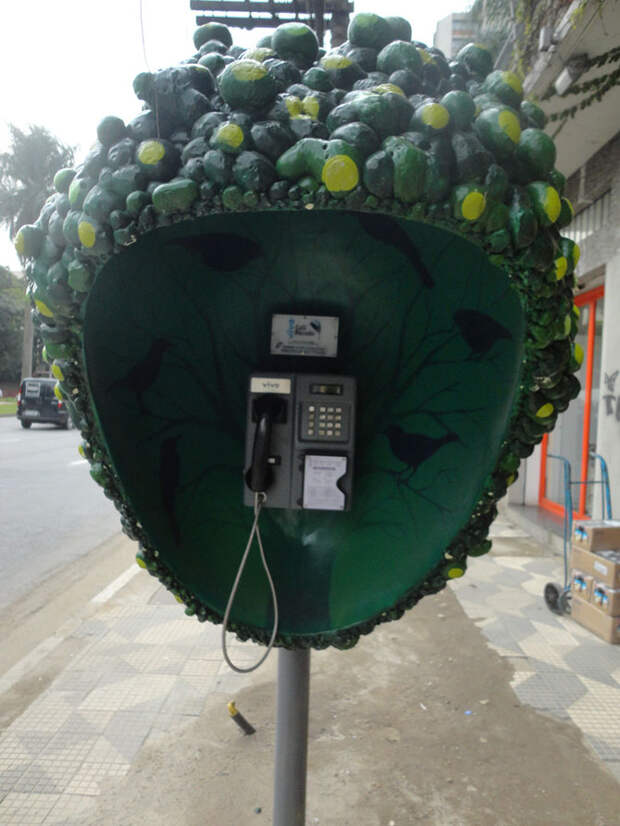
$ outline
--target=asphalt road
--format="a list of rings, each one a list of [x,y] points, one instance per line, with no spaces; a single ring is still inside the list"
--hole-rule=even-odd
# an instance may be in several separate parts
[[[82,556],[120,531],[119,517],[114,507],[90,477],[88,464],[79,454],[77,449],[81,438],[78,430],[63,430],[51,425],[34,425],[28,430],[22,429],[16,417],[1,417],[0,422],[0,606],[4,608],[27,593],[60,568]]]

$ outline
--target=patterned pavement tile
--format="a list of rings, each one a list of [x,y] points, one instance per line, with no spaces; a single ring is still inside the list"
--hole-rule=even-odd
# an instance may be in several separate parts
[[[500,613],[521,617],[524,617],[523,609],[531,604],[531,597],[524,592],[504,587],[496,594],[491,596],[486,599],[486,605],[493,610],[495,614]],[[529,618],[525,617],[526,621]]]
[[[546,642],[556,650],[561,650],[565,647],[569,651],[578,645],[578,641],[572,633],[558,623],[550,624],[540,623],[534,620],[533,624],[538,634]]]
[[[522,653],[520,646],[509,631],[505,619],[497,618],[487,624],[483,624],[482,629],[484,634],[495,648],[502,649],[517,654]]]
[[[58,796],[58,799],[53,808],[44,821],[44,826],[81,826],[95,809],[96,803],[94,797],[90,797],[75,795],[63,794]]]
[[[569,715],[582,731],[592,737],[602,739],[615,748],[620,746],[620,690],[583,677],[579,677],[587,690],[587,694],[579,700],[572,703],[568,708]]]
[[[206,699],[216,681],[216,674],[208,677],[189,676],[178,679],[162,706],[162,712],[166,713],[177,712],[184,715],[199,716],[204,708]]]
[[[598,639],[589,633],[589,639],[587,643],[582,643],[566,656],[567,665],[582,676],[597,679],[601,679],[597,674],[605,673],[607,680],[602,680],[612,685],[617,682],[614,676],[616,670],[620,671],[620,646],[613,646]]]
[[[184,641],[193,644],[197,637],[201,636],[202,629],[199,623],[188,622],[187,617],[182,617],[177,619],[172,619],[166,622],[152,623],[136,636],[136,642],[143,644],[156,644],[161,645],[173,642],[178,643]]]
[[[620,743],[616,737],[612,743],[601,737],[590,736],[587,738],[589,743],[597,754],[602,760],[620,762]]]
[[[186,660],[181,671],[181,676],[190,676],[206,678],[217,674],[220,666],[220,660],[212,659],[214,660],[195,658],[193,657]]]
[[[146,738],[153,722],[154,714],[123,711],[118,711],[111,719],[102,736],[129,762],[131,761]],[[88,760],[93,760],[93,756],[89,754]]]
[[[123,777],[128,771],[130,767],[130,763],[100,762],[84,762],[65,790],[67,794],[98,796],[101,792],[103,784],[107,782],[110,778],[116,778]]]
[[[32,753],[24,746],[20,740],[13,732],[9,730],[0,739],[0,796],[5,794],[13,789],[14,785],[28,768],[32,761]]]
[[[582,698],[587,694],[587,690],[579,678],[568,672],[557,670],[555,674],[548,671],[532,674],[514,688],[520,701],[528,704],[539,710],[555,712],[561,712],[566,710],[568,706]]]
[[[139,706],[144,710],[148,705],[154,712],[158,711],[175,682],[175,677],[171,675],[150,675],[148,679],[141,675],[125,677],[119,674],[119,679],[107,685],[95,688],[80,705],[79,709],[93,709],[107,711],[114,711],[135,709]]]
[[[13,792],[7,795],[0,803],[0,823],[4,826],[42,826],[49,813],[58,801],[59,795],[55,794],[34,794]]]
[[[563,561],[557,559],[491,555],[474,561],[472,567],[477,586],[466,588],[464,583],[455,584],[454,590],[465,612],[476,621],[490,643],[515,669],[511,684],[520,701],[557,717],[571,720],[580,728],[591,747],[620,780],[620,646],[612,646],[600,640],[567,616],[554,614],[547,609],[542,595],[546,582],[564,582]]]

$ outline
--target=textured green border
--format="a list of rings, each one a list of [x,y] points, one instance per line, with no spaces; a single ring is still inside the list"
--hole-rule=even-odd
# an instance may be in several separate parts
[[[119,510],[123,531],[139,544],[138,563],[161,581],[186,607],[186,614],[219,623],[223,618],[194,597],[160,560],[158,550],[151,545],[122,488],[98,424],[88,386],[82,341],[82,323],[90,287],[107,262],[149,233],[168,226],[214,215],[244,212],[322,210],[376,213],[428,224],[465,239],[482,249],[491,263],[505,272],[520,300],[527,323],[519,387],[494,471],[490,474],[468,522],[451,541],[442,560],[419,585],[407,591],[392,607],[354,626],[325,634],[277,636],[276,644],[284,647],[349,648],[378,624],[399,618],[423,596],[441,591],[449,579],[464,575],[468,556],[479,556],[489,551],[488,530],[497,513],[497,502],[516,478],[519,464],[554,426],[557,416],[580,391],[575,375],[582,356],[574,347],[578,312],[572,303],[576,246],[552,227],[544,231],[563,257],[564,272],[556,272],[555,262],[541,266],[534,250],[536,238],[528,245],[512,245],[505,221],[502,239],[482,220],[457,220],[454,200],[472,191],[484,191],[484,185],[467,183],[447,188],[446,201],[406,204],[397,199],[381,200],[360,184],[346,193],[331,194],[323,183],[302,187],[298,181],[282,181],[276,195],[229,186],[196,191],[187,201],[155,208],[147,195],[134,210],[116,210],[118,218],[91,222],[92,235],[67,245],[61,262],[54,246],[50,217],[73,183],[72,170],[58,175],[57,192],[43,210],[39,225],[23,227],[17,241],[18,251],[29,260],[26,268],[37,319],[45,324],[42,331],[60,395],[64,399],[84,439],[80,452],[91,462],[91,475]],[[267,644],[269,632],[233,622],[229,627],[240,638]],[[100,124],[99,138],[103,129],[120,130],[118,119],[110,118]],[[77,194],[79,210],[87,192]],[[82,175],[92,160],[92,154],[82,167]],[[165,191],[177,196],[172,185]],[[53,310],[44,301],[49,295]]]

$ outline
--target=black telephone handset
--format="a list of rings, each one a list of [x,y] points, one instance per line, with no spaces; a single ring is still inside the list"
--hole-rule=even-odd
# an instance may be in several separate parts
[[[256,425],[252,451],[252,458],[251,465],[246,475],[246,482],[251,491],[262,493],[266,492],[273,482],[273,471],[269,461],[271,454],[271,448],[272,428],[274,421],[281,422],[285,420],[285,403],[281,398],[271,395],[258,397],[254,402],[252,418],[256,420]]]

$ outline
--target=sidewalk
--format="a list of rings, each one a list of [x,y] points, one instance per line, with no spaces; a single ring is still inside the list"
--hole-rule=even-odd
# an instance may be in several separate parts
[[[543,555],[543,550],[503,517],[496,522],[494,555],[473,560],[466,577],[434,597],[426,598],[400,621],[382,626],[348,652],[329,651],[313,653],[307,824],[371,826],[515,826],[585,824],[614,826],[619,822],[620,778],[620,648],[603,643],[569,619],[550,614],[540,596],[547,580],[561,580],[562,559]],[[46,690],[0,735],[0,825],[5,826],[117,826],[175,824],[182,826],[240,826],[271,823],[276,653],[252,676],[233,674],[222,661],[219,628],[187,618],[175,600],[141,570],[99,596],[100,609],[70,634],[83,646]],[[226,702],[232,698],[257,729],[256,736],[244,737],[227,715]],[[251,662],[260,650],[250,644],[231,644],[231,656]]]

